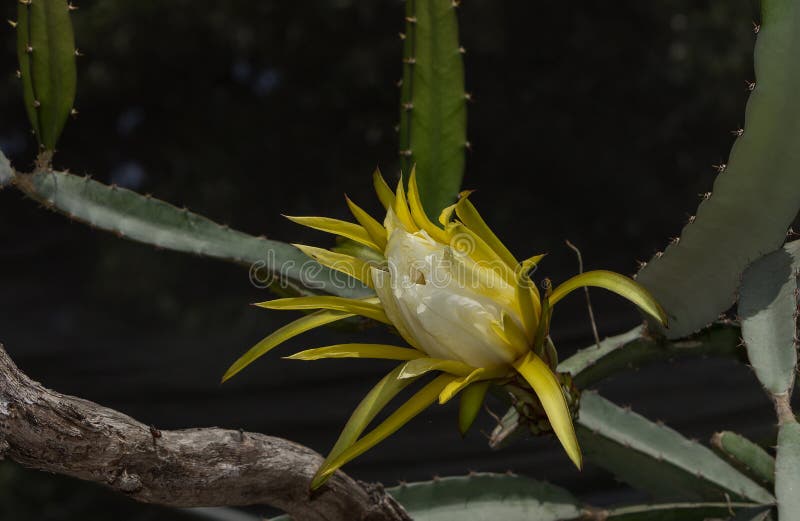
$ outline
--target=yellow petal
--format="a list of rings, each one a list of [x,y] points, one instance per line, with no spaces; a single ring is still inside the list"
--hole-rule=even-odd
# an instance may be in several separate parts
[[[518,263],[516,259],[493,232],[482,218],[475,207],[469,200],[467,196],[460,199],[456,207],[456,213],[459,219],[471,230],[477,235],[506,263],[508,267],[512,269],[516,268]]]
[[[615,272],[603,270],[596,270],[583,273],[570,278],[555,289],[551,297],[551,305],[554,305],[573,290],[586,286],[597,287],[609,290],[627,299],[658,320],[664,325],[668,323],[667,315],[655,299],[643,286],[631,279]]]
[[[223,383],[242,370],[255,360],[285,341],[306,331],[329,323],[353,316],[353,314],[340,311],[323,310],[303,317],[280,328],[260,341],[237,360],[226,372],[222,379]]]
[[[364,245],[379,252],[383,252],[383,250],[362,226],[349,222],[331,218],[323,217],[308,217],[284,216],[288,219],[298,224],[329,233],[345,237]]]
[[[449,383],[442,391],[439,396],[439,404],[445,404],[465,388],[471,384],[479,381],[490,380],[507,376],[510,371],[509,366],[502,366],[490,368],[478,368],[468,375],[457,379]]]
[[[402,177],[397,185],[394,202],[393,209],[398,220],[401,222],[408,233],[413,233],[418,232],[419,228],[414,221],[409,208],[403,185],[403,181]]]
[[[541,402],[550,423],[556,435],[570,458],[578,469],[582,469],[582,455],[577,441],[570,411],[560,384],[556,376],[543,360],[531,352],[516,362],[514,366],[531,386]]]
[[[458,421],[460,434],[465,435],[477,417],[483,403],[490,384],[487,380],[486,382],[473,383],[462,392],[459,407],[459,417]]]
[[[397,378],[403,366],[402,364],[391,371],[376,384],[362,400],[351,415],[341,433],[322,466],[323,467],[337,457],[346,449],[353,445],[366,428],[380,411],[400,392],[416,379],[409,379],[401,380]]]
[[[460,361],[429,358],[420,358],[406,362],[400,373],[399,378],[403,379],[410,378],[415,378],[431,371],[440,371],[452,374],[458,376],[467,376],[476,369]]]
[[[384,179],[378,167],[373,174],[373,185],[379,199],[386,210],[394,206],[395,194]]]
[[[523,261],[517,268],[517,281],[515,289],[517,303],[518,303],[523,322],[525,332],[529,342],[533,341],[538,324],[541,307],[539,296],[538,289],[527,273],[545,256],[543,255],[538,255]]]
[[[461,254],[467,254],[478,264],[492,269],[504,278],[503,279],[510,284],[515,283],[516,277],[513,271],[486,242],[473,231],[462,223],[454,222],[448,225],[446,230],[448,234],[450,246],[456,251]]]
[[[309,296],[305,297],[296,297],[277,299],[255,304],[256,306],[268,309],[298,310],[319,309],[337,310],[362,316],[391,325],[391,321],[387,317],[378,299],[374,297],[363,299],[352,299],[335,296]]]
[[[333,358],[360,358],[402,360],[406,361],[424,357],[426,355],[418,350],[396,346],[380,344],[357,343],[339,344],[305,350],[285,358],[289,359],[309,361],[314,360]]]
[[[435,240],[440,243],[448,244],[448,237],[445,231],[430,221],[423,207],[416,178],[415,166],[413,167],[409,181],[408,197],[408,201],[412,218],[419,227],[425,231]]]
[[[311,246],[296,244],[292,244],[304,253],[321,264],[336,271],[344,273],[360,281],[366,285],[372,288],[371,268],[371,264],[355,257]]]
[[[490,326],[495,334],[502,339],[510,348],[516,352],[515,358],[522,355],[529,350],[531,344],[531,340],[527,338],[527,334],[514,320],[507,312],[501,310],[502,322],[491,322]]]
[[[456,207],[458,203],[453,204],[448,206],[443,209],[439,215],[438,220],[441,225],[446,227],[451,220]]]
[[[382,225],[364,210],[354,203],[349,197],[345,196],[349,208],[354,217],[359,223],[378,247],[381,252],[385,250],[387,243],[387,231]]]
[[[424,387],[414,395],[383,422],[362,438],[333,458],[329,456],[317,472],[311,484],[312,490],[319,488],[335,471],[348,462],[362,454],[395,432],[434,402],[441,391],[454,378],[449,375],[440,375]]]

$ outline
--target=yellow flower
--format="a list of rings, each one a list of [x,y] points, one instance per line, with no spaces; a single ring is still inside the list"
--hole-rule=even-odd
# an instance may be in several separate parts
[[[259,357],[286,340],[312,328],[357,315],[393,326],[410,347],[378,344],[339,344],[303,351],[288,358],[303,360],[327,358],[370,358],[396,360],[401,362],[369,392],[354,412],[312,483],[312,489],[321,486],[334,471],[386,438],[435,401],[443,404],[462,392],[458,427],[465,432],[477,415],[490,383],[501,383],[519,374],[536,394],[557,437],[574,464],[581,469],[582,458],[562,386],[553,369],[556,363],[548,335],[552,307],[571,291],[584,286],[602,287],[625,297],[662,322],[667,322],[664,312],[647,291],[631,279],[609,271],[593,271],[577,275],[552,290],[548,285],[542,294],[527,275],[544,255],[518,262],[485,223],[465,193],[439,216],[438,224],[431,221],[422,208],[415,174],[412,170],[406,197],[402,181],[393,192],[377,171],[374,175],[375,189],[387,213],[382,225],[348,198],[347,203],[358,224],[322,217],[289,217],[295,222],[353,240],[375,252],[380,263],[311,246],[295,245],[318,262],[357,279],[375,290],[375,298],[352,299],[328,295],[279,299],[257,304],[268,309],[319,310],[284,326],[258,343],[231,366],[222,379],[227,380]],[[382,408],[408,385],[432,371],[439,374],[369,433],[361,436]]]

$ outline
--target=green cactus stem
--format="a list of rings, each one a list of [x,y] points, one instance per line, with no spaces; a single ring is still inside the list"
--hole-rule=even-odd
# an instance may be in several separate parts
[[[793,0],[762,0],[762,20],[755,49],[755,84],[748,102],[743,133],[738,132],[726,166],[717,176],[711,194],[701,201],[696,215],[684,229],[678,239],[640,271],[637,280],[650,290],[670,316],[670,326],[666,333],[670,338],[679,338],[698,330],[714,320],[733,304],[742,273],[751,262],[781,246],[785,240],[787,230],[800,208],[800,98],[800,68],[796,66],[800,48],[800,34],[797,29],[800,18],[800,3]]]
[[[766,390],[773,395],[790,394],[795,378],[797,359],[797,336],[798,282],[797,270],[800,266],[800,241],[794,241],[754,262],[745,272],[741,286],[738,312],[742,323],[742,334],[750,361],[756,375]]]
[[[774,482],[775,464],[775,459],[761,447],[740,434],[728,431],[714,433],[711,439],[711,447],[741,472],[755,480],[764,486],[771,488]]]
[[[464,87],[463,49],[458,42],[457,2],[450,0],[406,0],[406,28],[403,34],[403,75],[400,86],[401,92],[399,132],[399,149],[402,171],[408,176],[414,164],[423,205],[430,218],[436,220],[443,208],[452,203],[460,189],[465,166],[466,138],[466,95]]]
[[[149,196],[144,196],[129,190],[103,184],[86,177],[79,177],[68,173],[46,170],[28,174],[14,174],[13,184],[24,193],[46,207],[64,214],[70,218],[128,239],[167,249],[234,262],[249,267],[254,282],[282,294],[331,294],[348,297],[361,297],[371,295],[372,291],[359,282],[321,266],[291,245],[246,234],[216,223],[202,216],[174,206]]]
[[[47,151],[55,150],[56,143],[73,109],[77,83],[76,64],[77,54],[70,13],[74,8],[65,0],[18,0],[17,49],[25,107],[40,145]]]
[[[652,493],[660,498],[668,499],[725,501],[727,496],[771,505],[775,498],[765,489],[738,471],[708,448],[683,436],[667,426],[655,423],[629,410],[620,407],[592,392],[582,394],[578,425],[578,439],[587,459],[605,468],[630,485]]]

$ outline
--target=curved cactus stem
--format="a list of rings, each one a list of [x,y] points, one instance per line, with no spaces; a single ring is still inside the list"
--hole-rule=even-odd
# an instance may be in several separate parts
[[[760,446],[741,435],[730,431],[716,432],[711,439],[711,445],[714,450],[728,461],[741,472],[767,488],[771,488],[774,483],[775,459]]]
[[[547,483],[511,475],[477,473],[469,476],[440,478],[429,482],[405,484],[388,490],[416,521],[447,521],[455,519],[501,519],[505,521],[526,521],[532,519],[540,521],[554,521],[577,518],[581,512],[580,503],[568,491]]]
[[[742,333],[750,362],[761,384],[771,395],[790,394],[794,383],[797,360],[797,332],[796,319],[798,307],[798,278],[797,273],[800,268],[800,241],[794,241],[754,262],[745,272],[740,290],[739,313],[742,323]]]
[[[441,210],[453,202],[460,188],[465,165],[466,139],[466,94],[464,88],[464,72],[462,52],[458,39],[457,2],[450,0],[407,0],[406,5],[406,29],[403,35],[404,40],[399,131],[399,149],[402,170],[408,176],[415,164],[420,194],[425,211],[431,219],[437,219]]]
[[[347,297],[364,297],[373,293],[359,282],[321,266],[290,245],[249,235],[218,224],[202,216],[126,189],[106,185],[90,179],[48,170],[27,174],[14,174],[13,184],[24,193],[45,206],[76,220],[125,238],[163,248],[229,261],[250,267],[254,282],[262,283],[279,293],[304,295],[326,293]]]
[[[757,80],[746,109],[746,125],[733,146],[727,166],[715,181],[712,194],[700,203],[696,217],[683,230],[679,240],[669,246],[660,257],[653,259],[639,274],[637,280],[650,290],[670,316],[670,326],[665,333],[671,338],[678,338],[699,330],[732,305],[741,274],[752,261],[778,248],[784,242],[787,229],[800,209],[800,98],[800,68],[795,66],[800,50],[800,33],[796,30],[800,16],[800,4],[794,0],[762,0],[762,20],[755,49],[755,71]]]
[[[711,327],[682,340],[670,342],[647,335],[645,327],[637,327],[625,333],[603,340],[599,346],[591,346],[581,350],[561,363],[557,370],[569,373],[573,376],[573,381],[578,388],[587,388],[605,378],[631,367],[639,367],[659,361],[689,357],[701,357],[708,356],[745,358],[745,351],[739,347],[739,328],[732,323],[718,322]]]
[[[608,509],[585,517],[586,521],[594,520],[601,521],[702,521],[710,519],[723,519],[734,511],[737,515],[748,516],[743,518],[748,520],[764,511],[765,507],[747,503],[717,502],[715,503],[673,503],[627,506]]]
[[[677,432],[663,425],[654,423],[639,415],[616,405],[593,392],[587,392],[582,395],[577,425],[579,442],[586,455],[586,459],[607,469],[632,486],[648,491],[659,497],[668,499],[725,501],[727,496],[765,504],[772,504],[775,498],[766,490],[747,477],[743,475],[705,446],[687,439]]]

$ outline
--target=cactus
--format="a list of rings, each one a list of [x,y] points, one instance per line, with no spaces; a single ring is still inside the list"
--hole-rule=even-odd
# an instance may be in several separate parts
[[[743,357],[745,351],[739,348],[739,328],[728,322],[719,322],[704,331],[681,340],[670,342],[646,335],[644,327],[638,327],[623,334],[605,339],[599,346],[591,346],[581,350],[561,363],[558,368],[561,372],[570,373],[576,386],[580,388],[586,388],[609,376],[633,367],[638,367],[657,361],[677,358],[710,356],[727,357]]]
[[[763,486],[771,487],[774,483],[775,461],[763,448],[746,438],[736,433],[728,431],[714,433],[711,440],[712,447],[716,452],[724,457],[741,472],[755,480]]]
[[[466,137],[466,94],[464,88],[463,50],[458,41],[457,2],[450,0],[408,0],[406,4],[406,27],[403,35],[403,76],[401,82],[401,99],[399,131],[399,149],[402,171],[408,175],[415,164],[424,209],[432,219],[438,218],[440,211],[454,200],[460,188],[465,163]]]
[[[406,484],[388,490],[406,509],[415,521],[445,521],[455,519],[481,520],[500,519],[511,521],[520,521],[534,519],[542,521],[552,521],[577,518],[581,512],[580,503],[569,492],[550,484],[511,475],[493,474],[475,474],[470,476],[441,478],[430,482]]]
[[[592,392],[582,394],[578,425],[578,437],[587,459],[605,468],[633,486],[653,493],[659,497],[680,499],[725,501],[727,496],[768,504],[774,501],[773,496],[766,490],[728,464],[703,445],[689,440],[670,428],[652,422],[639,415],[620,407]]]
[[[742,322],[742,334],[747,347],[748,357],[758,379],[768,392],[774,395],[789,394],[794,382],[797,359],[797,331],[796,322],[798,299],[798,286],[797,271],[800,267],[800,241],[794,241],[783,248],[758,260],[745,272],[740,293],[739,312]]]
[[[584,516],[584,520],[611,521],[704,521],[712,519],[721,519],[735,511],[737,516],[741,515],[745,519],[754,521],[753,516],[761,515],[765,508],[746,503],[718,502],[716,503],[674,503],[647,505],[638,505],[614,508],[597,512],[592,512],[590,516]]]
[[[473,473],[467,476],[436,478],[431,481],[403,484],[387,491],[402,505],[415,521],[452,521],[460,519],[467,521],[494,521],[500,519],[504,521],[566,521],[579,519],[587,521],[701,521],[711,518],[721,518],[735,512],[751,515],[764,508],[756,504],[735,502],[644,504],[602,509],[582,504],[566,490],[550,484],[511,474]],[[288,516],[281,516],[271,521],[289,521]]]
[[[66,0],[19,0],[18,8],[17,33],[17,49],[20,69],[19,74],[22,83],[26,110],[40,145],[48,151],[53,151],[65,124],[72,111],[76,92],[76,51],[70,12],[74,9]]]
[[[792,417],[783,421],[779,431],[776,464],[776,483],[775,487],[777,500],[778,517],[780,521],[795,521],[800,520],[800,472],[797,471],[800,467],[800,424]]]
[[[792,0],[763,0],[762,19],[755,50],[756,82],[746,108],[746,126],[734,144],[727,165],[715,180],[712,195],[701,202],[696,216],[684,229],[679,239],[641,270],[637,280],[650,290],[672,318],[666,334],[671,338],[678,338],[696,331],[714,320],[734,302],[736,289],[743,271],[755,259],[780,247],[785,239],[786,231],[800,208],[800,102],[800,69],[793,66],[800,51],[800,39],[797,35],[797,21],[800,16],[800,3]]]
[[[31,174],[15,174],[13,184],[36,201],[73,219],[116,234],[121,237],[153,245],[157,247],[225,260],[249,266],[253,276],[266,278],[265,284],[279,283],[271,288],[293,294],[329,293],[341,296],[362,296],[372,294],[370,290],[360,283],[317,264],[291,245],[246,234],[215,223],[209,219],[148,196],[143,196],[129,190],[103,184],[85,177],[80,177],[64,172],[41,171]]]

